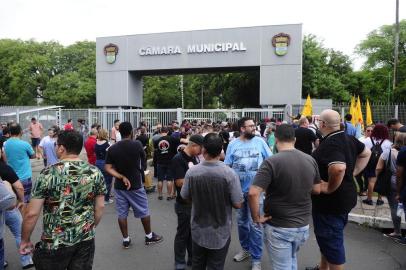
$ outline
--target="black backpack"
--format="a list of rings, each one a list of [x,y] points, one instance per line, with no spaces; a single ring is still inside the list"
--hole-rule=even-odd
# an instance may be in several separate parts
[[[382,148],[382,143],[385,141],[383,140],[379,143],[375,144],[372,138],[370,138],[372,143],[371,154],[367,167],[372,170],[375,170],[376,166],[381,155],[383,151]]]

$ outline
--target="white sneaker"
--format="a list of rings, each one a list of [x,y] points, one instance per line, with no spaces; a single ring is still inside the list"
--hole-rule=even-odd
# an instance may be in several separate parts
[[[251,270],[261,270],[261,262],[254,262],[253,261]]]
[[[247,251],[243,249],[244,250],[242,250],[233,257],[233,260],[236,262],[240,262],[250,257],[250,253]]]
[[[110,200],[103,202],[106,204],[104,205],[112,204],[114,201],[112,199],[108,199]]]

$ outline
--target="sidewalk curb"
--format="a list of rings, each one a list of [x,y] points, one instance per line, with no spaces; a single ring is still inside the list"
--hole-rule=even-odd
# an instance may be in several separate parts
[[[369,227],[383,229],[389,229],[393,228],[393,224],[391,219],[390,218],[376,217],[370,216],[351,213],[350,213],[348,218],[350,222],[352,222],[356,223],[360,225],[364,225]],[[406,224],[403,220],[401,225],[402,229],[406,229]]]

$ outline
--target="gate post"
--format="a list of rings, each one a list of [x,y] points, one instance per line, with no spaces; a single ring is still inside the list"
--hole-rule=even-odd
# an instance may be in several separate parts
[[[177,108],[177,120],[180,125],[182,122],[182,108]]]

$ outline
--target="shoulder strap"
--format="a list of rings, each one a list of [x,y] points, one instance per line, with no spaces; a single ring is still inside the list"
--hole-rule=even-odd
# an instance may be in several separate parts
[[[378,144],[381,146],[383,144],[384,140],[383,140]]]
[[[372,143],[373,146],[375,146],[374,140],[373,140],[371,136],[370,139]]]

